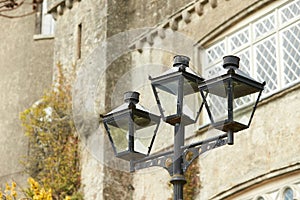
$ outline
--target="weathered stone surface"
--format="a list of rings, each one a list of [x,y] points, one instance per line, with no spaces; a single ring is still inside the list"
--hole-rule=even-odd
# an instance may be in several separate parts
[[[28,144],[23,132],[19,118],[19,113],[30,107],[33,103],[41,98],[45,89],[50,88],[52,82],[53,50],[53,39],[37,40],[33,39],[35,31],[35,15],[12,20],[6,18],[0,17],[1,30],[0,34],[1,40],[0,49],[0,88],[1,92],[0,97],[0,153],[1,157],[0,168],[0,183],[2,187],[7,182],[14,180],[23,187],[26,182],[27,176],[23,174],[23,169],[19,161],[27,154]],[[22,6],[19,11],[21,13],[24,11]],[[24,9],[29,9],[25,5]],[[17,13],[9,13],[12,14],[19,14]]]
[[[166,199],[171,197],[171,188],[167,185],[170,178],[166,171],[157,168],[142,170],[130,175],[125,171],[128,167],[128,163],[115,159],[103,128],[99,123],[99,113],[105,113],[123,102],[123,93],[128,90],[138,90],[141,94],[141,104],[158,114],[158,112],[147,75],[156,76],[171,67],[173,55],[182,54],[190,57],[193,70],[201,71],[198,58],[195,54],[195,44],[207,45],[210,40],[232,25],[271,1],[243,0],[242,5],[239,0],[222,1],[212,0],[201,0],[194,3],[190,0],[116,1],[95,0],[75,1],[68,0],[52,1],[53,13],[58,11],[54,45],[54,64],[61,63],[66,70],[71,72],[74,65],[77,72],[77,79],[74,86],[75,106],[74,114],[82,140],[82,182],[85,199]],[[299,162],[297,142],[300,138],[296,133],[300,126],[295,122],[299,118],[297,106],[300,102],[297,96],[299,89],[295,89],[286,95],[261,104],[258,109],[250,129],[236,135],[235,146],[226,146],[200,156],[200,170],[201,188],[199,199],[221,198],[220,194],[235,186],[279,168]],[[16,115],[10,114],[17,110],[21,110],[20,105],[33,103],[34,96],[41,92],[43,85],[36,85],[36,92],[27,92],[38,79],[34,74],[41,73],[44,81],[51,81],[50,70],[45,73],[46,63],[52,62],[51,53],[51,41],[47,40],[25,43],[20,42],[32,36],[27,33],[16,39],[11,37],[4,31],[8,41],[13,40],[23,45],[20,49],[33,49],[33,54],[29,51],[24,51],[14,54],[15,45],[2,44],[5,51],[0,54],[1,62],[3,89],[10,97],[2,96],[2,117],[4,126],[0,130],[7,133],[0,142],[11,145],[19,142],[20,151],[26,149],[25,142],[18,141],[19,136],[12,136],[20,129],[8,129],[15,125],[17,120]],[[173,142],[173,126],[161,125],[152,152],[160,151],[171,146]],[[193,138],[194,132],[198,127],[194,126],[186,131],[187,137],[192,137],[189,142],[208,137],[216,132],[211,130]],[[16,31],[29,28],[30,24],[22,23],[22,27],[13,23],[2,22]],[[10,157],[18,155],[3,145],[0,150]],[[8,166],[14,165],[16,161],[7,159],[7,164],[3,165],[5,174],[9,173]],[[130,44],[135,44],[136,52],[129,49]],[[295,113],[292,118],[283,117],[291,114]],[[82,32],[79,42],[80,25]],[[19,91],[21,95],[10,91]],[[276,128],[274,124],[281,124]]]
[[[295,120],[300,118],[299,114],[300,110],[298,106],[300,102],[299,94],[299,88],[282,97],[271,101],[258,107],[257,111],[254,118],[251,126],[248,130],[237,133],[234,146],[228,146],[214,150],[207,156],[200,158],[200,175],[202,187],[199,199],[208,199],[215,195],[232,187],[261,176],[285,167],[290,166],[300,161],[299,150],[300,152],[300,146],[297,144],[300,139],[298,132],[300,125]]]
[[[90,0],[86,1],[73,1],[72,9],[64,8],[62,15],[57,17],[54,47],[55,51],[54,58],[54,63],[60,63],[70,73],[75,65],[77,76],[74,87],[73,96],[74,113],[76,128],[80,135],[82,142],[81,163],[82,167],[82,186],[85,199],[103,199],[104,179],[104,162],[103,149],[105,145],[101,139],[103,136],[103,131],[98,131],[99,123],[99,113],[96,112],[96,108],[103,109],[105,100],[105,77],[100,78],[105,70],[105,63],[106,46],[102,43],[106,40],[107,22],[106,18],[107,10],[106,1]],[[96,56],[97,47],[105,47]],[[94,99],[98,91],[101,95]],[[88,62],[90,58],[92,62]]]

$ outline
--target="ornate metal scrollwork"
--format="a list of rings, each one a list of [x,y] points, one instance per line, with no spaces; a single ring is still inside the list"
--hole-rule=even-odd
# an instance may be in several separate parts
[[[224,134],[219,136],[210,138],[209,139],[198,142],[185,146],[181,148],[184,149],[183,156],[183,171],[185,172],[193,161],[202,154],[213,149],[220,147],[227,144],[227,134]],[[130,169],[132,173],[136,170],[157,166],[161,167],[167,170],[172,177],[173,173],[174,151],[169,151],[168,152],[149,156],[140,160],[135,161],[131,161],[130,165]]]
[[[161,167],[165,169],[169,172],[170,175],[173,175],[173,155],[174,155],[173,151],[169,151],[169,152],[153,155],[137,161],[131,161],[130,166],[131,173],[132,172],[136,170],[152,167],[157,166]]]
[[[227,144],[227,138],[218,138],[217,140],[205,143],[204,143],[199,146],[188,148],[185,149],[183,157],[183,171],[186,172],[186,171],[193,161],[202,154],[208,151],[224,145]]]

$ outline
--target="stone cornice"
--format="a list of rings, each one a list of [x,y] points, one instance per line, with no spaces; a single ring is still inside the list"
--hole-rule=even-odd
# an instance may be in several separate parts
[[[193,19],[191,17],[192,14],[196,14],[200,17],[205,15],[204,9],[209,6],[213,9],[218,8],[218,0],[197,0],[190,3],[173,14],[171,15],[165,20],[157,25],[149,32],[143,34],[139,37],[136,40],[131,46],[130,44],[130,49],[135,49],[141,53],[143,47],[145,43],[148,43],[151,47],[154,43],[154,37],[159,37],[164,40],[166,35],[165,33],[166,29],[170,29],[173,31],[178,31],[178,24],[184,22],[182,23],[189,24]],[[255,1],[251,6],[246,8],[229,20],[224,23],[219,25],[212,31],[208,33],[202,38],[197,38],[198,40],[194,45],[202,45],[221,32],[221,31],[235,23],[242,18],[270,2],[273,0],[261,0],[259,1]],[[231,0],[225,0],[227,4]]]
[[[147,43],[151,46],[154,44],[153,41],[154,37],[159,37],[164,40],[166,36],[165,31],[166,29],[170,29],[174,31],[178,31],[178,22],[183,20],[186,24],[191,22],[191,13],[196,12],[199,16],[203,15],[203,8],[205,4],[209,4],[209,2],[212,7],[217,7],[217,0],[197,0],[195,1],[190,3],[185,6],[166,18],[167,19],[158,24],[149,32],[143,34],[139,37],[136,40],[129,48],[131,49],[135,49],[141,53],[144,44]]]

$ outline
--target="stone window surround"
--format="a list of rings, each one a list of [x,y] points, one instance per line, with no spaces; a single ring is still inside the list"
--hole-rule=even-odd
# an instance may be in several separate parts
[[[279,188],[272,188],[272,190],[266,190],[264,194],[260,194],[260,195],[253,198],[246,199],[249,200],[285,200],[284,195],[287,189],[290,189],[293,193],[293,200],[299,200],[300,198],[300,194],[299,196],[300,187],[299,189],[300,182],[298,181],[294,182],[289,183],[283,187]]]

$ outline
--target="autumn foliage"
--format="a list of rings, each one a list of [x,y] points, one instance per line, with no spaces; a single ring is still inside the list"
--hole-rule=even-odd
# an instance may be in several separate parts
[[[57,80],[54,86],[37,102],[31,107],[24,111],[20,116],[25,133],[28,138],[30,146],[28,155],[24,161],[25,170],[45,191],[51,190],[52,198],[56,200],[64,199],[67,197],[71,197],[71,199],[83,199],[79,191],[80,187],[80,175],[79,154],[78,150],[79,140],[76,133],[72,116],[71,91],[71,81],[68,81],[62,70],[62,66],[58,65],[57,69],[58,73]],[[32,194],[28,193],[26,194],[33,199]]]

